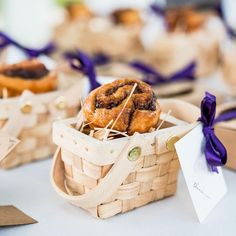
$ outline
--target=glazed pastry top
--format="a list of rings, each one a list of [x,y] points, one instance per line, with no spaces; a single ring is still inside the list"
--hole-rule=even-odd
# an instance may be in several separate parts
[[[81,3],[73,3],[75,4],[70,4],[67,6],[67,10],[69,14],[70,19],[73,20],[80,19],[84,20],[89,19],[93,16],[93,14],[89,8],[85,4]]]
[[[166,19],[169,30],[171,32],[178,30],[187,32],[191,32],[198,29],[205,23],[206,17],[203,13],[193,9],[189,7],[185,7],[180,9],[172,8],[174,9],[169,9],[166,14]]]
[[[0,66],[0,74],[10,77],[14,78],[15,77],[20,77],[20,78],[28,80],[29,79],[40,79],[49,74],[49,70],[46,68],[44,64],[35,59],[31,59],[33,60],[26,60],[22,62],[14,64]]]
[[[120,9],[113,12],[112,17],[113,19],[116,24],[131,25],[140,25],[142,21],[140,15],[139,11],[135,9],[130,9],[126,8],[128,9]]]
[[[45,65],[36,59],[29,59],[15,64],[5,65],[0,65],[0,97],[3,97],[3,90],[7,91],[7,96],[10,97],[21,95],[24,90],[28,90],[34,93],[40,93],[49,92],[54,90],[58,88],[58,75],[56,72],[48,70]]]
[[[102,86],[92,91],[85,101],[83,108],[83,111],[86,119],[90,124],[91,127],[106,127],[110,122],[112,128],[119,131],[126,132],[131,135],[136,132],[143,133],[148,132],[151,128],[155,128],[158,123],[160,115],[160,107],[154,94],[150,86],[143,82],[138,80],[120,79]]]

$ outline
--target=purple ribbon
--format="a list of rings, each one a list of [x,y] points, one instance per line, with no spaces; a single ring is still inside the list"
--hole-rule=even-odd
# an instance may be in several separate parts
[[[102,66],[107,64],[111,62],[111,58],[107,55],[103,53],[98,53],[96,54],[92,57],[92,59],[93,63],[97,66]]]
[[[231,27],[230,26],[226,20],[225,15],[223,11],[222,3],[220,1],[216,6],[216,8],[215,6],[216,11],[221,19],[223,23],[227,33],[231,38],[235,38],[236,37],[236,33],[234,29]]]
[[[225,111],[218,116],[215,120],[214,123],[222,122],[223,121],[227,121],[231,120],[236,119],[236,108],[232,109]]]
[[[165,17],[166,11],[167,10],[163,7],[155,3],[152,3],[150,6],[150,8],[152,11],[153,12],[158,16],[163,17]]]
[[[130,65],[130,66],[140,72],[145,76],[144,82],[145,82],[151,85],[166,84],[166,83],[182,81],[186,80],[191,81],[195,80],[195,76],[196,62],[192,62],[179,71],[174,73],[169,76],[165,76],[160,73],[149,65],[146,64],[140,61],[135,61],[128,64]]]
[[[218,173],[217,166],[222,166],[226,164],[227,160],[227,152],[224,146],[214,133],[214,128],[213,128],[215,116],[216,108],[216,97],[210,93],[206,92],[204,99],[202,100],[201,107],[201,116],[198,121],[201,121],[203,125],[203,133],[205,137],[206,144],[205,145],[205,154],[206,160],[212,171]]]
[[[100,86],[100,83],[97,82],[96,77],[96,73],[94,64],[91,58],[85,53],[80,50],[76,50],[75,52],[68,52],[64,54],[65,58],[69,61],[71,67],[76,70],[81,72],[89,78],[90,86],[90,90],[93,90]]]
[[[20,44],[14,40],[4,33],[0,31],[0,50],[4,49],[4,48],[9,46],[12,45],[18,48],[24,52],[28,57],[32,58],[37,57],[41,55],[48,55],[52,53],[55,50],[56,46],[51,42],[45,46],[39,49],[28,48]]]

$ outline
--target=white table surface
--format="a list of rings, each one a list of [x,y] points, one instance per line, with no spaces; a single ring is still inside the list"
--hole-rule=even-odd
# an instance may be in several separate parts
[[[163,236],[168,235],[183,236],[187,235],[196,236],[236,236],[236,172],[224,169],[225,178],[228,185],[228,193],[219,204],[202,224],[198,223],[182,174],[179,177],[177,194],[173,197],[168,198],[142,207],[125,214],[118,215],[106,220],[98,220],[94,218],[86,212],[76,207],[71,205],[62,199],[55,193],[50,184],[49,176],[51,160],[34,163],[8,171],[0,170],[0,205],[12,204],[24,211],[40,222],[32,225],[0,228],[0,236],[29,236],[63,236],[78,235],[76,236],[91,235],[101,236],[110,235],[134,235]]]

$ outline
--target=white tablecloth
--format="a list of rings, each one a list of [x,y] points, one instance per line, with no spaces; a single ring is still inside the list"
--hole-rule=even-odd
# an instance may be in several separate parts
[[[91,235],[101,236],[110,235],[127,235],[168,236],[172,235],[179,236],[191,235],[192,236],[236,236],[236,172],[231,171],[224,169],[225,178],[228,185],[228,193],[222,201],[202,224],[198,223],[182,174],[180,175],[177,193],[175,196],[148,205],[132,211],[128,213],[118,215],[107,220],[98,220],[94,218],[86,212],[66,202],[55,193],[50,184],[49,176],[51,160],[44,161],[31,164],[8,171],[0,170],[0,205],[13,204],[38,220],[39,223],[31,225],[5,228],[0,228],[0,236],[63,236],[78,235],[76,236]]]

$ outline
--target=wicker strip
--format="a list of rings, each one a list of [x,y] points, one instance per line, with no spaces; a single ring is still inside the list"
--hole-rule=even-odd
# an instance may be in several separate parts
[[[142,157],[131,174],[127,177],[123,183],[117,190],[113,197],[106,202],[98,206],[97,207],[96,211],[93,211],[94,215],[100,218],[107,218],[119,213],[123,213],[147,204],[153,201],[159,200],[175,194],[177,185],[177,180],[179,168],[179,162],[174,152],[166,152],[159,155],[156,154]],[[83,194],[86,188],[88,190],[94,188],[110,169],[113,165],[105,166],[99,166],[85,160],[69,152],[68,150],[62,149],[61,155],[65,168],[66,184],[69,191],[74,195]]]

